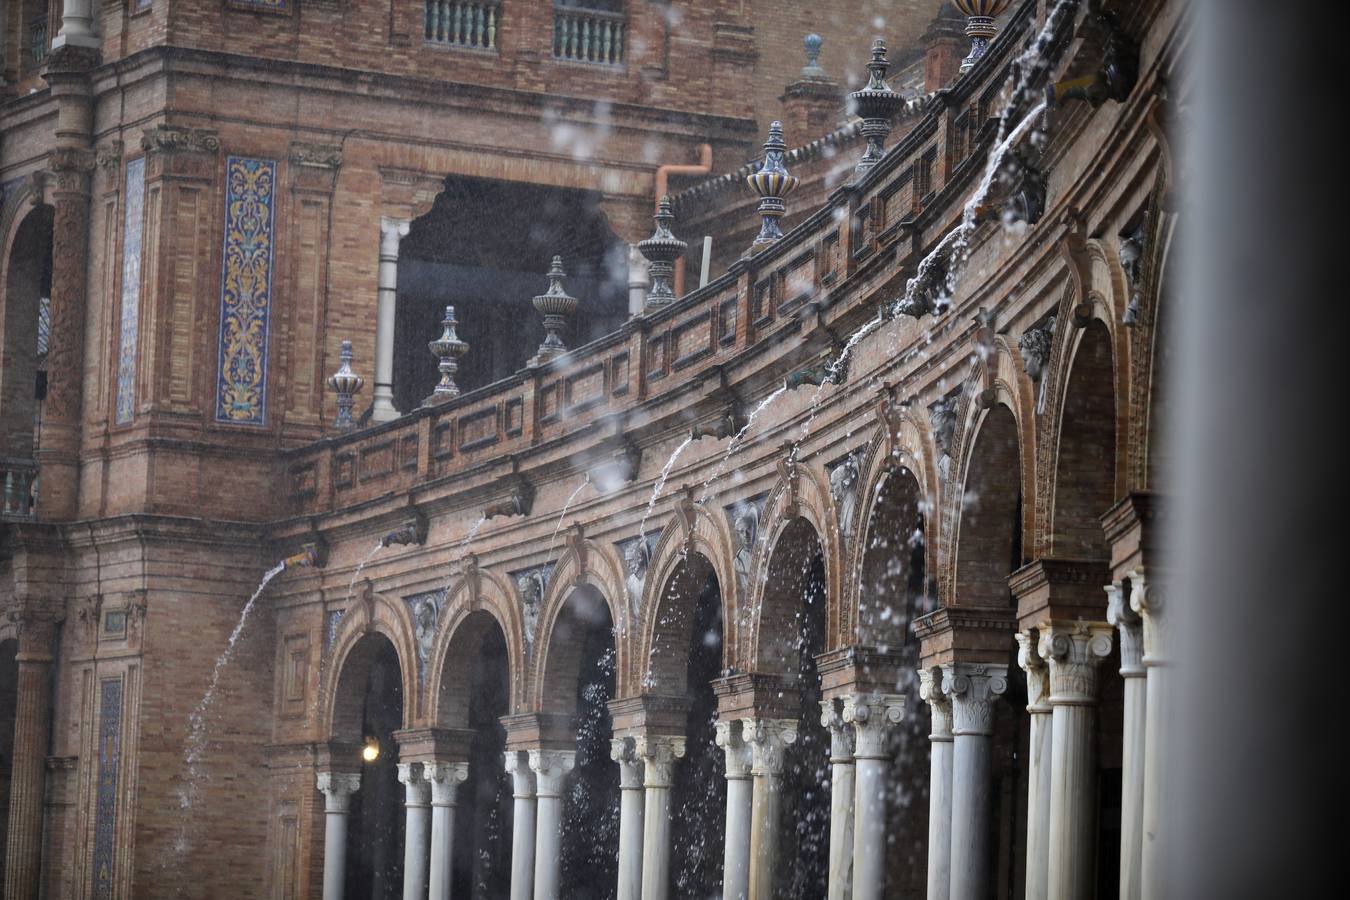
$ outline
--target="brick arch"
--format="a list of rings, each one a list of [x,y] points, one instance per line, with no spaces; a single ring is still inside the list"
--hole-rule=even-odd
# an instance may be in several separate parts
[[[791,659],[797,650],[800,620],[804,613],[801,590],[808,576],[804,565],[818,552],[825,567],[826,549],[819,530],[809,518],[798,515],[782,517],[776,524],[767,542],[768,550],[763,557],[765,564],[754,591],[755,602],[748,612],[751,624],[746,662],[749,670],[758,673],[796,674],[794,669],[784,666],[785,660]],[[830,649],[830,597],[827,570],[824,588],[825,620],[824,650]]]
[[[1140,304],[1135,327],[1130,330],[1130,351],[1128,417],[1128,487],[1132,490],[1144,489],[1157,490],[1158,470],[1168,468],[1160,462],[1159,426],[1166,416],[1159,416],[1158,392],[1165,376],[1162,353],[1170,336],[1164,326],[1164,296],[1169,274],[1169,263],[1173,257],[1177,219],[1175,214],[1164,211],[1165,178],[1159,173],[1150,201],[1150,228],[1146,238]]]
[[[547,687],[542,682],[546,668],[545,658],[552,630],[573,592],[581,588],[590,588],[602,599],[607,609],[614,632],[616,679],[616,691],[623,691],[627,686],[625,675],[628,669],[631,650],[630,630],[626,625],[627,604],[623,568],[616,555],[610,548],[597,541],[582,538],[584,552],[579,554],[575,539],[569,539],[569,545],[560,557],[550,577],[543,600],[531,657],[532,679],[526,690],[537,706]]]
[[[490,622],[494,622],[505,640],[510,688],[510,707],[513,712],[522,707],[526,693],[526,660],[523,626],[514,594],[495,573],[476,570],[475,577],[457,576],[446,594],[435,641],[429,655],[426,678],[428,720],[437,727],[466,727],[458,718],[460,711],[467,715],[467,708],[461,709],[446,694],[448,688],[467,680],[470,657]]]
[[[6,202],[0,216],[0,232],[4,239],[4,254],[0,261],[0,453],[12,456],[30,456],[33,451],[34,392],[39,301],[43,266],[53,264],[54,209],[41,202],[40,185],[27,178],[15,200]],[[39,256],[44,246],[48,257],[45,261]]]
[[[698,598],[710,574],[717,583],[723,624],[722,668],[731,666],[732,645],[726,638],[726,624],[735,613],[712,561],[700,551],[693,550],[675,558],[651,595],[652,600],[643,619],[635,661],[640,668],[632,684],[632,690],[668,696],[684,696],[688,694],[687,673],[689,650]]]
[[[737,625],[735,611],[743,601],[738,596],[733,567],[734,542],[726,519],[704,505],[681,500],[681,511],[667,523],[655,545],[645,581],[634,639],[639,649],[633,655],[634,671],[630,673],[632,690],[639,690],[645,673],[663,591],[687,558],[696,554],[707,562],[717,580],[722,597],[724,640],[724,665],[732,666],[737,664],[736,645]]]
[[[615,628],[616,604],[595,586],[586,582],[554,590],[561,583],[555,580],[550,587],[551,601],[546,603],[542,612],[535,644],[528,711],[556,714],[570,714],[574,712],[581,648],[577,631],[589,625],[602,625],[606,616],[611,630]],[[621,643],[615,638],[616,696],[619,690],[618,681],[626,661],[618,657]]]
[[[415,726],[418,690],[418,666],[414,627],[405,605],[396,599],[376,593],[369,589],[362,600],[349,605],[343,616],[325,667],[320,692],[322,716],[319,724],[321,734],[330,739],[338,739],[336,731],[347,723],[342,720],[350,711],[346,704],[351,702],[343,692],[350,678],[361,674],[361,669],[349,670],[349,661],[358,666],[369,666],[370,660],[353,654],[364,639],[373,634],[379,634],[393,645],[397,655],[403,690],[403,728]]]
[[[741,657],[747,665],[753,666],[759,658],[759,621],[764,601],[764,589],[772,567],[772,551],[784,530],[795,519],[803,519],[810,524],[820,542],[825,570],[826,606],[826,649],[835,649],[846,644],[840,628],[845,616],[842,610],[844,593],[841,586],[844,550],[839,530],[834,524],[837,520],[834,502],[829,490],[828,479],[821,466],[798,459],[790,471],[786,464],[780,469],[778,482],[770,492],[760,517],[759,544],[752,563],[749,596],[740,601],[741,615],[746,619]],[[795,491],[790,480],[795,469]]]

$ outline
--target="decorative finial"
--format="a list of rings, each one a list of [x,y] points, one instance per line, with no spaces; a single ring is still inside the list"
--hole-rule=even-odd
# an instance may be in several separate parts
[[[334,425],[341,430],[348,430],[355,426],[352,413],[355,396],[364,385],[364,379],[353,371],[351,365],[353,358],[352,346],[350,340],[343,340],[341,344],[339,369],[327,381],[337,395],[337,415]]]
[[[454,376],[459,366],[458,359],[469,351],[469,345],[458,338],[455,329],[457,323],[453,305],[446,305],[444,318],[440,321],[443,327],[441,336],[428,344],[430,350],[439,360],[438,368],[441,374],[441,379],[423,405],[427,406],[456,397],[461,393],[454,380]]]
[[[567,349],[558,332],[567,327],[569,317],[576,311],[579,301],[565,292],[561,284],[566,277],[561,255],[554,255],[548,275],[549,286],[546,292],[533,298],[533,305],[544,318],[543,323],[547,333],[530,365],[538,365],[566,352]]]
[[[866,151],[854,170],[859,178],[878,163],[885,155],[885,140],[891,130],[891,121],[904,104],[904,98],[893,90],[886,81],[886,75],[889,68],[884,40],[878,37],[873,44],[870,60],[867,65],[869,76],[867,86],[849,95],[855,110],[862,119],[862,132],[867,142]]]
[[[801,70],[801,77],[809,79],[822,79],[828,76],[818,63],[818,58],[823,42],[821,36],[815,33],[810,33],[805,36],[803,41],[807,63]]]
[[[651,281],[644,308],[650,311],[668,305],[676,299],[672,284],[674,261],[682,256],[687,248],[687,243],[675,237],[670,229],[675,217],[672,212],[670,198],[664,195],[659,202],[657,212],[654,216],[655,230],[652,236],[638,243],[637,248],[649,262]]]
[[[994,25],[994,19],[1003,13],[1010,6],[1011,0],[953,0],[954,4],[962,14],[967,17],[966,33],[972,40],[971,50],[958,69],[962,76],[971,69],[984,54],[990,41],[995,37],[997,30]]]
[[[764,159],[759,170],[746,178],[747,182],[761,197],[758,211],[762,218],[762,228],[749,250],[752,254],[757,253],[781,239],[783,235],[778,221],[785,213],[785,197],[795,189],[799,182],[798,178],[789,174],[784,164],[786,145],[783,138],[781,121],[773,121],[770,126],[769,135],[763,146],[765,152]]]

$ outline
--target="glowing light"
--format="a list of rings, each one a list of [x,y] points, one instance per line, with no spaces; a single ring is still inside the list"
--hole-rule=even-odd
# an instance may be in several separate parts
[[[368,736],[365,740],[361,753],[363,761],[367,763],[371,763],[378,759],[380,752],[380,745],[378,739],[372,736]]]

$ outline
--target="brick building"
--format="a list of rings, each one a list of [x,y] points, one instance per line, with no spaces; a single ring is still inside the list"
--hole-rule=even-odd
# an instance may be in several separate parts
[[[991,3],[1000,36],[966,61],[965,17],[939,0],[854,0],[815,6],[778,0],[125,0],[6,0],[0,12],[0,834],[5,897],[473,897],[1154,897],[1164,839],[1155,814],[1167,777],[1153,744],[1162,720],[1166,649],[1154,521],[1168,472],[1158,441],[1175,177],[1167,128],[1181,93],[1173,56],[1186,35],[1173,1]],[[346,343],[362,385],[347,423],[334,383]],[[668,195],[658,224],[689,245],[667,280],[651,212]],[[450,305],[466,352],[428,353]],[[885,118],[855,116],[888,85]]]

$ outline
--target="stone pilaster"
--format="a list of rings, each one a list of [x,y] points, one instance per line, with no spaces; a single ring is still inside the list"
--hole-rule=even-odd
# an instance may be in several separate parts
[[[25,598],[8,615],[18,632],[16,703],[10,781],[8,832],[5,851],[4,897],[37,898],[41,871],[45,769],[49,722],[52,649],[57,621],[51,611],[35,598]]]
[[[903,720],[904,698],[896,694],[852,694],[843,699],[843,720],[853,726],[855,741],[854,755],[856,771],[853,871],[853,897],[857,900],[879,900],[883,894],[885,878],[886,834],[886,773],[891,761],[887,746],[890,731]]]

